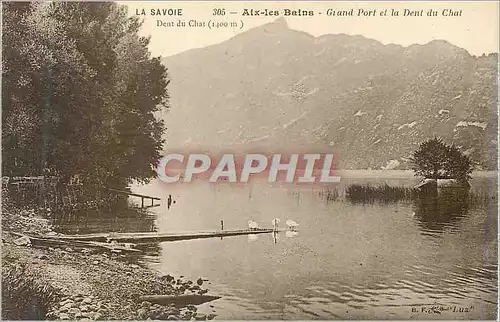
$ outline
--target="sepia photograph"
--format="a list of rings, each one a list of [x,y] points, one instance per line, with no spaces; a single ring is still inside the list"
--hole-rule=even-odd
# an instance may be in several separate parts
[[[498,320],[498,185],[499,3],[495,1],[316,1],[2,1],[1,6],[1,114],[1,237],[1,320]]]

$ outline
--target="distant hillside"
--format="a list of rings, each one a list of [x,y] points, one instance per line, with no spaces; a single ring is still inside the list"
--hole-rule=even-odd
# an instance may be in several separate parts
[[[404,47],[396,45],[385,45],[367,38],[342,34],[317,37],[287,28],[286,21],[282,18],[274,22],[248,31],[220,44],[193,50],[163,59],[172,79],[170,89],[172,109],[164,116],[168,127],[166,151],[174,149],[214,151],[233,150],[271,152],[292,152],[315,151],[337,153],[341,168],[406,168],[408,157],[421,141],[434,136],[440,136],[458,145],[479,163],[481,169],[496,168],[497,142],[497,96],[496,73],[498,54],[480,57],[470,56],[467,51],[442,40],[433,41],[427,44]]]

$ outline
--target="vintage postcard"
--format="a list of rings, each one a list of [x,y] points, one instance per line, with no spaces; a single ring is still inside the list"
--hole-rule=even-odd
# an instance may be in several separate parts
[[[495,1],[426,2],[408,1],[264,1],[10,2],[2,2],[2,138],[2,248],[2,320],[498,320],[498,95],[499,3]]]

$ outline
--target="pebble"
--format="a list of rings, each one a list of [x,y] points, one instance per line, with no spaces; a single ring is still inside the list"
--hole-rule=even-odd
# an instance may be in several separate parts
[[[61,307],[59,309],[60,312],[64,312],[68,311],[71,307],[71,305],[69,304],[65,304],[67,305],[64,305]]]
[[[92,264],[94,265],[98,265],[99,263],[99,261],[93,261]]]
[[[62,320],[69,320],[70,318],[68,314],[66,313],[60,313],[59,315],[59,319]]]
[[[70,308],[68,311],[69,314],[81,314],[80,310],[77,308]]]
[[[69,303],[70,303],[74,302],[70,299],[67,299],[62,301],[58,304],[61,306],[63,306]]]
[[[206,320],[207,316],[204,314],[200,313],[196,313],[195,318],[197,320]]]
[[[84,304],[88,304],[92,303],[92,299],[88,297],[87,297],[83,299],[82,302]]]
[[[139,319],[143,320],[147,318],[148,317],[148,313],[146,309],[142,308],[138,310],[137,309],[137,314]]]
[[[68,247],[64,249],[66,250],[64,251],[68,252],[72,252],[73,251],[72,248]]]
[[[89,311],[89,306],[87,305],[81,305],[80,307],[80,311],[85,312]]]
[[[173,315],[169,315],[167,318],[167,320],[179,320],[179,318],[177,316]]]
[[[95,313],[92,317],[93,320],[98,320],[102,319],[102,315],[99,313]]]

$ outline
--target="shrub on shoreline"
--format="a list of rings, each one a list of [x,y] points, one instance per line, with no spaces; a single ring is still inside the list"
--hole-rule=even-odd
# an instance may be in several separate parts
[[[2,320],[44,320],[50,307],[57,299],[56,290],[48,284],[43,284],[39,282],[41,280],[28,271],[27,265],[7,265],[4,261],[2,269]]]

